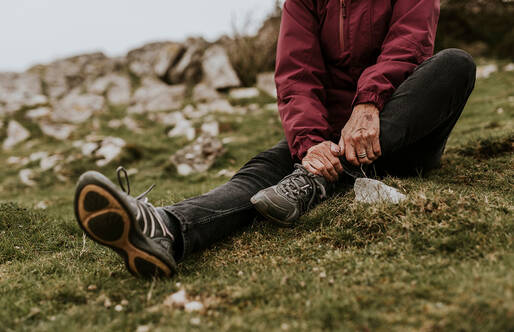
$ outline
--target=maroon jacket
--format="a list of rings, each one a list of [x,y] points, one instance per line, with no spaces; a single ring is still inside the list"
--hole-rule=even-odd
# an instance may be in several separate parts
[[[338,141],[341,130],[348,120],[355,105],[365,103],[373,103],[380,111],[396,89],[413,71],[421,63],[432,55],[440,6],[440,0],[285,0],[277,54],[276,79],[280,115],[292,155],[301,161],[309,147],[326,140]]]

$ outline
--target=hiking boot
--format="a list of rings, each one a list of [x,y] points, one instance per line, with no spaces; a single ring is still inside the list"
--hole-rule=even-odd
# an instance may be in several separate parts
[[[326,198],[327,194],[328,182],[321,176],[315,175],[306,170],[301,164],[295,164],[296,170],[282,179],[277,185],[261,190],[251,198],[251,202],[258,211],[265,217],[275,222],[281,226],[287,227],[292,226],[297,219],[317,203]]]
[[[75,195],[74,206],[76,218],[80,226],[91,239],[112,249],[124,258],[127,269],[135,276],[142,277],[162,276],[169,277],[173,275],[177,269],[172,250],[174,239],[165,222],[153,205],[149,203],[145,196],[152,190],[153,186],[136,198],[130,196],[130,186],[126,170],[120,166],[117,171],[118,180],[122,190],[117,189],[111,181],[98,172],[90,171],[83,174],[78,181]],[[121,175],[125,176],[127,190],[123,184]]]

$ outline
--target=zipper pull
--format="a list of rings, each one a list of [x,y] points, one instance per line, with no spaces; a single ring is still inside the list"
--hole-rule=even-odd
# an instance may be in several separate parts
[[[341,5],[343,12],[343,18],[346,18],[346,5],[345,0],[341,0]]]

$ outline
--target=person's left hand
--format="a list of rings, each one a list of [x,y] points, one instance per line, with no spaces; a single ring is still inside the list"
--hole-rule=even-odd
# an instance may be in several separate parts
[[[341,149],[341,154],[344,154],[348,162],[356,166],[363,164],[370,164],[381,156],[381,149],[379,140],[380,128],[379,110],[372,104],[360,104],[355,107],[349,120],[342,130],[339,145]]]

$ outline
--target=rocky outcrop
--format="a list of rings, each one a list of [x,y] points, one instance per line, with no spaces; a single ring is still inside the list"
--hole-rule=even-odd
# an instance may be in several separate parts
[[[230,62],[230,60],[225,49],[221,46],[217,45],[213,45],[206,50],[203,58],[202,67],[204,75],[204,81],[209,85],[218,90],[224,90],[235,87],[239,87],[241,83],[237,75]]]
[[[134,113],[156,112],[163,111],[167,111],[181,108],[184,101],[186,90],[186,86],[182,84],[169,86],[155,79],[147,78],[143,82],[142,86],[136,90],[132,99],[132,104],[129,109],[129,112]]]
[[[23,108],[29,108],[48,103],[48,98],[43,93],[40,79],[38,75],[30,73],[0,73],[0,116],[3,115],[13,113]]]
[[[105,95],[109,103],[115,105],[125,105],[130,103],[131,93],[131,84],[130,80],[128,76],[114,73],[111,73],[104,76],[100,77],[94,81],[89,85],[88,90],[91,94]]]
[[[58,122],[77,123],[82,123],[86,121],[94,114],[103,112],[105,109],[105,98],[101,96],[90,94],[81,94],[77,89],[76,91],[68,95],[57,103],[51,117],[53,121]]]
[[[7,137],[4,141],[2,146],[4,150],[9,150],[18,144],[26,140],[30,137],[30,132],[19,123],[17,121],[11,120],[8,125],[7,130]]]
[[[127,55],[128,66],[130,71],[135,75],[139,77],[146,77],[151,76],[164,77],[172,66],[180,57],[184,52],[184,47],[181,43],[167,42],[157,42],[144,45],[143,47],[130,51]]]

